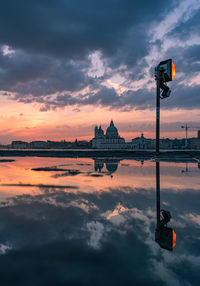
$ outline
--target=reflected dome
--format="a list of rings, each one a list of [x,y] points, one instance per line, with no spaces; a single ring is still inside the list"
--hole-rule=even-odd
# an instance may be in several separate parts
[[[118,163],[106,163],[106,169],[108,170],[110,174],[115,172],[118,168]]]

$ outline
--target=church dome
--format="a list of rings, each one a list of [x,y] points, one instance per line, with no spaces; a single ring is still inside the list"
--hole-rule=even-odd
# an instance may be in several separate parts
[[[106,137],[111,138],[117,138],[119,137],[117,128],[115,127],[113,122],[111,119],[110,126],[107,128],[106,133]]]

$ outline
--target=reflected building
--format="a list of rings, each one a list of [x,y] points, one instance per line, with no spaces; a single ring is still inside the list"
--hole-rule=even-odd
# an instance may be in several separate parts
[[[199,170],[193,170],[191,169],[190,171],[189,164],[188,162],[184,163],[186,164],[185,167],[185,169],[181,170],[181,173],[187,173],[185,174],[189,173],[192,173],[199,172]],[[200,161],[198,161],[197,166],[198,169],[200,169]]]
[[[106,166],[107,171],[108,169],[109,174],[111,174],[115,172],[117,172],[115,171],[119,168],[118,167],[119,160],[115,159],[109,159],[111,160],[107,160],[106,164],[105,162]]]
[[[113,159],[106,158],[102,159],[95,159],[94,162],[94,170],[97,172],[101,173],[101,172],[104,167],[104,163],[106,168],[109,173],[109,174],[113,174],[118,169],[118,165],[120,161],[119,159]]]
[[[97,172],[101,173],[102,168],[103,170],[104,164],[104,163],[102,159],[95,159],[94,162],[94,170]]]

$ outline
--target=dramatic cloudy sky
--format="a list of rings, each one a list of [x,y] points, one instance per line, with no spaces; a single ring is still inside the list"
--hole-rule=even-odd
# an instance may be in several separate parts
[[[72,140],[76,138],[83,139],[92,139],[94,125],[99,124],[106,128],[111,118],[119,129],[120,134],[128,140],[138,135],[143,131],[147,137],[154,137],[155,126],[155,91],[154,68],[160,61],[172,57],[176,67],[176,78],[170,85],[172,92],[170,98],[162,101],[162,112],[161,116],[162,124],[162,136],[175,137],[184,137],[184,131],[179,127],[186,122],[192,126],[200,126],[200,7],[200,0],[169,1],[125,0],[27,0],[14,1],[8,0],[0,0],[0,95],[0,143],[7,143],[17,139],[30,141],[36,139]],[[191,129],[190,136],[195,135],[196,131]]]

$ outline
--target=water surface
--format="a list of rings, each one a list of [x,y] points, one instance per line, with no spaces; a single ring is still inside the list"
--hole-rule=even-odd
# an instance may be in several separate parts
[[[1,173],[0,186],[0,259],[1,285],[188,285],[199,285],[200,277],[199,271],[200,265],[200,212],[199,208],[200,196],[200,170],[197,162],[160,162],[160,184],[161,208],[170,211],[172,217],[168,226],[174,229],[177,235],[177,242],[172,252],[160,247],[155,241],[156,215],[156,169],[154,161],[142,161],[111,159],[87,159],[16,157],[14,162],[0,162]]]

